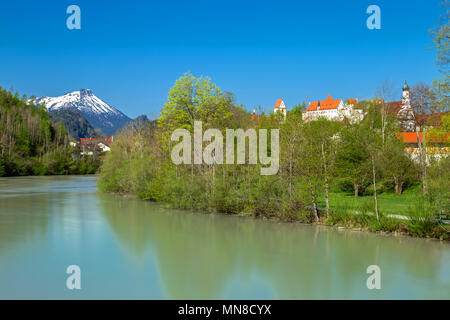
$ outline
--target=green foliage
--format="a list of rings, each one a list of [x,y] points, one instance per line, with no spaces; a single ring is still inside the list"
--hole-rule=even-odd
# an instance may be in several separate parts
[[[69,144],[69,137],[65,128],[62,124],[54,124],[50,121],[49,114],[44,106],[35,106],[27,101],[26,97],[18,98],[18,94],[6,91],[0,87],[0,176],[33,175],[83,174],[95,172],[99,166],[99,159],[82,158],[75,161],[73,151]]]
[[[450,101],[450,83],[449,79],[450,75],[449,63],[450,59],[450,40],[449,11],[450,2],[446,1],[442,2],[443,11],[438,25],[432,32],[437,55],[436,63],[440,71],[444,76],[440,79],[435,79],[432,84],[432,88],[437,97],[439,102],[438,107],[440,111],[449,111]]]
[[[298,103],[292,107],[292,110],[287,113],[291,114],[295,114],[297,117],[301,118],[303,113],[307,108],[307,103],[305,102],[301,102],[303,103]]]
[[[161,116],[158,121],[159,133],[164,146],[168,146],[169,136],[175,129],[186,129],[189,131],[193,131],[194,121],[202,121],[204,127],[210,126],[215,128],[222,127],[230,118],[232,114],[229,108],[229,100],[222,92],[218,86],[211,82],[210,78],[197,78],[187,72],[185,75],[179,78],[169,92],[169,97],[161,112]]]
[[[323,119],[306,123],[302,121],[301,112],[289,112],[285,121],[279,118],[261,116],[257,121],[251,120],[249,113],[235,103],[232,94],[223,94],[211,80],[187,74],[179,78],[169,93],[168,101],[164,106],[157,126],[149,125],[116,136],[111,151],[106,156],[100,172],[99,186],[103,191],[134,194],[141,198],[165,203],[176,208],[195,209],[212,212],[289,220],[312,221],[347,227],[369,229],[374,231],[405,232],[418,235],[424,227],[427,234],[429,226],[417,225],[421,219],[406,224],[400,220],[388,217],[389,214],[405,214],[421,188],[405,188],[418,177],[412,161],[405,155],[402,144],[395,135],[397,129],[394,120],[384,115],[378,105],[370,101],[360,103],[359,107],[365,110],[366,116],[362,123],[344,124]],[[169,138],[172,131],[178,128],[184,128],[192,133],[195,120],[203,121],[203,130],[213,127],[223,131],[228,128],[280,129],[280,171],[274,176],[260,176],[260,165],[212,164],[190,164],[174,165],[170,158],[171,147]],[[443,171],[441,162],[429,175],[433,180],[433,172]],[[429,197],[427,201],[435,207],[438,199]],[[396,184],[403,187],[399,195],[395,195]],[[377,198],[371,196],[376,182]],[[431,217],[427,218],[432,225],[436,226]],[[434,236],[441,237],[442,233],[434,232]],[[353,195],[356,186],[357,198]],[[430,182],[430,190],[435,187]]]
[[[336,155],[336,170],[338,175],[346,180],[347,182],[352,184],[356,195],[360,194],[363,187],[369,179],[369,155],[361,139],[364,132],[363,128],[358,125],[351,125],[344,127],[340,134],[340,143],[339,143]]]

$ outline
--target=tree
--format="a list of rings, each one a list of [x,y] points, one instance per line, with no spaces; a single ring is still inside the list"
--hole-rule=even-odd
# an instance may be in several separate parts
[[[405,153],[404,146],[403,142],[398,139],[396,135],[390,135],[386,143],[386,147],[383,153],[383,161],[382,161],[384,170],[387,176],[391,177],[393,179],[395,188],[395,194],[399,196],[402,194],[404,182],[409,179],[414,179],[416,171],[412,159]]]
[[[443,78],[434,80],[432,84],[432,88],[437,97],[438,106],[439,110],[445,112],[449,110],[450,100],[450,83],[449,79],[450,75],[449,65],[450,57],[450,26],[448,25],[450,8],[450,3],[448,0],[444,0],[441,4],[443,11],[438,26],[431,31],[431,34],[434,38],[434,42],[437,52],[437,56],[436,63],[440,71],[443,75]]]
[[[344,127],[340,133],[337,147],[336,158],[336,170],[339,176],[346,179],[352,183],[354,190],[354,196],[358,197],[363,187],[366,183],[369,177],[369,155],[366,150],[361,138],[364,133],[360,124],[352,124]]]
[[[388,121],[389,115],[389,111],[387,105],[387,101],[392,101],[395,95],[394,92],[394,84],[391,80],[386,80],[379,85],[376,92],[376,96],[375,101],[379,99],[381,100],[379,104],[381,119],[381,128],[382,142],[384,146],[385,140],[385,134],[386,128]]]
[[[292,108],[288,113],[296,114],[300,119],[302,119],[303,113],[303,111],[307,109],[307,104],[305,101],[300,103],[295,104]]]
[[[315,221],[318,222],[319,220],[317,204],[317,200],[323,187],[323,168],[321,158],[321,146],[316,143],[316,131],[312,124],[313,122],[309,122],[302,127],[302,137],[300,142],[297,147],[299,148],[298,168],[303,181],[306,185],[307,193],[309,193],[309,199],[312,206]]]
[[[203,121],[203,129],[209,126],[218,127],[223,127],[226,122],[230,120],[232,115],[229,109],[230,96],[225,96],[216,84],[212,83],[210,79],[202,77],[198,78],[189,73],[186,73],[176,81],[175,85],[169,91],[168,101],[164,104],[158,124],[163,145],[168,145],[169,139],[169,135],[176,129],[182,128],[192,132],[194,125],[194,121]]]
[[[69,145],[69,137],[65,128],[62,124],[54,123],[51,122],[48,110],[43,105],[35,106],[23,95],[20,99],[18,93],[8,92],[0,87],[0,175],[12,176],[17,175],[54,174],[81,173],[71,171],[72,155],[72,151]]]
[[[423,115],[436,112],[438,110],[438,106],[437,97],[434,91],[430,87],[430,86],[423,82],[420,82],[412,86],[410,93],[412,107],[416,114]],[[424,117],[420,117],[417,119],[416,117],[416,123],[421,127],[427,124],[423,122]]]
[[[319,118],[318,120],[309,122],[308,125],[309,125],[314,138],[315,142],[319,148],[321,176],[323,176],[324,190],[325,194],[326,212],[328,218],[330,214],[329,193],[329,182],[335,170],[335,161],[338,135],[341,126],[339,122],[333,121],[323,118]]]
[[[373,188],[374,204],[376,217],[379,221],[379,210],[377,194],[377,176],[378,176],[383,158],[384,142],[382,138],[382,130],[381,128],[384,124],[382,120],[381,111],[376,105],[376,103],[369,103],[366,117],[360,125],[362,130],[361,140],[364,148],[369,157],[370,161],[371,175]]]
[[[448,75],[449,70],[450,54],[450,26],[448,25],[450,10],[450,1],[444,0],[441,4],[442,9],[443,7],[443,12],[440,17],[438,26],[431,31],[432,36],[434,36],[434,43],[437,50],[437,54],[436,63],[441,73]]]
[[[300,150],[300,143],[302,140],[302,120],[298,113],[288,113],[286,121],[282,123],[280,135],[281,166],[280,174],[287,176],[288,182],[289,199],[292,201],[293,197],[293,193],[294,177],[300,175],[299,161],[297,160],[301,157]]]

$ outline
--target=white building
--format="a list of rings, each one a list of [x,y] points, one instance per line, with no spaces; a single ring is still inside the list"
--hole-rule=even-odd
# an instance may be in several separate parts
[[[282,113],[284,117],[284,120],[286,120],[287,110],[284,101],[282,99],[278,99],[276,102],[276,103],[273,110],[274,114],[278,112]]]
[[[411,105],[410,90],[409,86],[406,81],[405,82],[402,88],[402,93],[401,108],[398,112],[397,117],[399,121],[404,132],[416,132],[416,121],[413,109]]]
[[[357,99],[349,99],[345,102],[341,99],[333,99],[329,93],[327,99],[320,101],[314,101],[309,104],[307,110],[303,111],[303,120],[306,121],[316,120],[321,117],[326,119],[338,121],[342,121],[346,118],[351,122],[358,121],[362,120],[363,116],[363,111],[359,109],[355,109],[354,106],[358,103]]]

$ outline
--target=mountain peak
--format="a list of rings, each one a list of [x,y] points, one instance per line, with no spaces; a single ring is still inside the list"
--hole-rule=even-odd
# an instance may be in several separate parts
[[[93,91],[90,89],[80,89],[80,95],[81,97],[86,96],[94,96]]]
[[[131,119],[115,108],[99,98],[95,96],[92,90],[86,88],[71,92],[58,97],[41,97],[36,99],[35,103],[38,104],[44,103],[50,113],[58,110],[70,108],[79,111],[89,122],[94,128],[99,129],[106,135],[111,135],[113,134],[131,120]]]

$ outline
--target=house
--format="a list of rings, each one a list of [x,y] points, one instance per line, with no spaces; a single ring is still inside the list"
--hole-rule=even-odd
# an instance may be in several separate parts
[[[81,138],[77,145],[80,149],[80,155],[99,155],[105,152],[111,151],[110,150],[110,146],[113,141],[113,136],[106,138]]]
[[[283,99],[278,99],[276,102],[273,110],[274,114],[279,113],[283,114],[284,120],[286,120],[287,112],[287,110],[284,102]]]
[[[256,110],[254,109],[251,115],[251,120],[256,121],[258,121],[258,123],[261,117],[260,115],[256,114]]]
[[[418,161],[420,155],[419,138],[421,143],[427,157],[427,161],[432,157],[438,159],[450,155],[450,147],[448,146],[450,141],[450,132],[443,132],[434,134],[430,134],[426,135],[426,139],[424,141],[424,136],[422,132],[398,132],[397,135],[398,139],[402,141],[405,145],[405,152],[411,156],[411,158]]]
[[[305,121],[317,120],[319,118],[325,118],[331,120],[339,121],[343,121],[345,118],[350,120],[350,122],[356,121],[360,121],[363,117],[363,111],[359,109],[353,107],[358,103],[357,99],[349,99],[345,102],[341,99],[333,99],[329,93],[325,100],[323,100],[310,102],[308,106],[307,110],[303,111],[302,119]]]
[[[406,81],[402,88],[402,100],[389,102],[383,104],[383,100],[380,100],[384,107],[387,112],[388,113],[396,116],[402,128],[402,132],[415,132],[416,130],[423,131],[432,127],[439,127],[443,116],[450,113],[450,112],[439,112],[427,114],[420,114],[416,112],[412,106],[410,96],[410,91],[409,86]]]

